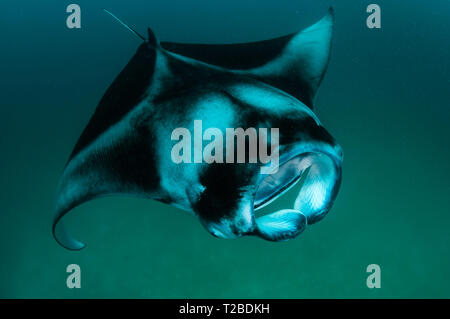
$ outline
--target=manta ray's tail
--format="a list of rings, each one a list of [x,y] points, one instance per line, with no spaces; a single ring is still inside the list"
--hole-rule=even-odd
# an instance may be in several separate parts
[[[148,39],[147,39],[139,33],[133,28],[127,24],[125,23],[115,15],[113,13],[106,9],[101,9],[108,14],[121,24],[123,26],[139,38],[146,42],[153,47],[157,47],[160,45],[159,44],[156,37],[153,32],[150,28],[147,29],[148,33]]]
[[[146,41],[145,37],[144,37],[140,34],[133,28],[129,26],[129,25],[125,23],[115,15],[111,12],[108,10],[103,8],[102,10],[108,14],[121,24],[123,26],[145,42]]]

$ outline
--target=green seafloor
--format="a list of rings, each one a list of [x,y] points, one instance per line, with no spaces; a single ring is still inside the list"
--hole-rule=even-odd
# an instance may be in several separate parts
[[[376,1],[381,7],[382,29],[366,28],[366,7],[374,1],[208,0],[100,1],[81,1],[82,25],[81,30],[69,30],[65,25],[67,1],[2,1],[0,8],[0,204],[0,298],[414,298],[450,298],[450,0]],[[212,237],[195,218],[176,208],[151,200],[115,197],[101,199],[85,204],[67,217],[71,232],[89,245],[80,252],[68,251],[58,245],[50,233],[56,187],[68,156],[105,90],[135,52],[141,42],[100,10],[107,7],[143,33],[149,25],[161,40],[181,42],[225,43],[257,41],[295,32],[320,20],[330,5],[334,5],[336,20],[330,65],[316,99],[316,114],[344,149],[343,183],[333,209],[323,221],[310,227],[296,239],[282,243],[267,242],[255,237],[225,240]],[[81,289],[67,289],[66,284],[66,265],[79,264],[82,272]],[[369,289],[366,285],[366,266],[377,263],[381,268],[381,289]],[[279,199],[280,207],[291,204]]]

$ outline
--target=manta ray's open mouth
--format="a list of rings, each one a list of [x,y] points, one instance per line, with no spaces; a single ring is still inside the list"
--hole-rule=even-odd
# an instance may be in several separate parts
[[[301,189],[291,207],[257,218],[258,234],[266,239],[278,241],[291,238],[299,234],[305,229],[306,225],[310,225],[322,219],[327,213],[331,207],[339,189],[341,177],[341,172],[340,167],[333,158],[325,154],[319,153],[306,153],[294,157],[280,165],[277,172],[266,176],[260,184],[254,198],[254,210],[257,210],[269,204],[280,197],[300,181],[302,181]]]

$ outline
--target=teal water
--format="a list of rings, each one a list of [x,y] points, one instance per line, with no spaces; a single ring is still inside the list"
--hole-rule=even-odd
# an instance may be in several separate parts
[[[382,9],[382,29],[370,30],[365,25],[367,5],[375,1],[313,1],[269,0],[190,1],[157,0],[153,1],[76,1],[82,8],[82,29],[67,30],[65,7],[72,2],[50,1],[2,2],[0,13],[1,46],[0,55],[0,150],[0,298],[350,298],[411,298],[450,297],[450,200],[450,151],[449,147],[450,93],[450,2],[446,0],[420,1],[376,1]],[[255,41],[288,34],[310,25],[322,17],[331,4],[336,12],[335,34],[330,65],[316,101],[316,112],[321,121],[343,147],[345,154],[342,187],[332,211],[323,221],[309,228],[297,239],[284,243],[271,243],[248,237],[235,240],[219,240],[207,233],[197,220],[178,209],[155,201],[129,198],[106,198],[88,203],[67,217],[72,234],[89,244],[84,251],[71,252],[60,247],[51,236],[52,211],[57,182],[72,148],[107,87],[132,56],[141,42],[99,10],[105,6],[143,33],[149,25],[161,40],[183,42],[226,43]],[[82,289],[66,288],[66,265],[78,263],[82,270]],[[366,266],[373,263],[381,265],[381,289],[369,290],[366,285]]]

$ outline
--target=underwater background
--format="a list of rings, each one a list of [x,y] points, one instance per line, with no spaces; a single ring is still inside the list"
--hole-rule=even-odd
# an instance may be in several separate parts
[[[0,298],[413,298],[450,297],[450,0],[374,1],[237,0],[217,1],[200,0],[104,1],[47,1],[1,1],[0,8],[1,51],[0,58]],[[65,218],[71,233],[89,245],[80,252],[65,251],[52,237],[51,228],[56,186],[70,152],[106,89],[133,55],[141,41],[100,10],[106,7],[143,34],[149,25],[161,41],[205,43],[230,43],[263,40],[292,33],[312,24],[325,15],[330,4],[335,8],[335,28],[330,65],[317,96],[315,113],[344,149],[343,184],[333,208],[323,221],[310,227],[296,239],[283,243],[270,243],[255,237],[226,240],[214,238],[200,224],[197,219],[176,208],[151,200],[118,197],[99,199],[82,206]],[[78,30],[66,28],[66,6],[74,2],[81,6],[82,28]],[[67,289],[66,265],[79,263],[82,273],[82,289]],[[366,266],[379,263],[381,270],[381,289],[367,289]],[[366,8],[372,2],[381,6],[381,29],[368,29]]]

